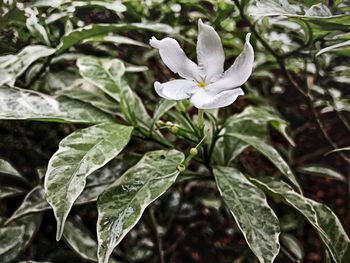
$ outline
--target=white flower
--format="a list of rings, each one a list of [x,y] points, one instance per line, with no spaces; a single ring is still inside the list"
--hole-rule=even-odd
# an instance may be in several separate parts
[[[159,49],[160,56],[169,69],[183,78],[162,83],[156,82],[154,84],[155,89],[159,96],[171,100],[178,100],[189,99],[194,106],[199,109],[209,109],[225,107],[233,103],[239,95],[244,95],[244,91],[239,87],[246,82],[251,75],[254,58],[254,51],[250,43],[250,32],[246,36],[246,41],[243,50],[231,67],[224,72],[224,62],[225,58],[223,49],[220,38],[216,31],[210,26],[205,24],[199,19],[198,24],[197,57],[198,57],[198,65],[188,58],[176,40],[168,37],[158,41],[154,36],[150,40],[150,45],[155,48]]]

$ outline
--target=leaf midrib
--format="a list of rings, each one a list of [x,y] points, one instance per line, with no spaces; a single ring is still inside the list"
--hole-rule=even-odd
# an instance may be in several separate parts
[[[113,132],[111,135],[106,138],[102,138],[102,140],[101,140],[87,151],[86,154],[83,155],[83,157],[78,163],[71,177],[69,178],[68,183],[68,187],[63,189],[69,189],[72,181],[76,176],[80,166],[81,166],[82,163],[86,158],[91,151],[96,147],[100,145],[104,142],[106,141],[110,141],[109,138],[116,134],[117,134],[117,132]],[[65,211],[68,207],[67,208],[68,201],[67,203],[65,199],[64,205]],[[85,175],[84,179],[90,174],[93,172],[90,172]],[[68,191],[69,190],[65,191],[65,196],[67,196]],[[65,214],[64,212],[63,216]],[[74,201],[73,202],[74,204]]]
[[[148,186],[151,180],[159,178],[157,177],[152,177],[147,179],[144,185],[143,185],[135,192],[133,196],[130,200],[124,207],[128,206],[129,208],[131,205],[135,200],[141,190],[142,190],[147,186]],[[175,170],[175,172],[169,174],[164,176],[166,178],[168,178],[173,175],[179,172]],[[117,240],[119,240],[121,235],[120,235]],[[121,186],[123,184],[121,184],[117,186]],[[126,209],[121,210],[124,212],[125,210]],[[160,174],[159,172],[156,173]],[[143,212],[139,213],[142,214],[142,213]],[[121,231],[124,232],[126,231]],[[113,242],[116,243],[118,242]],[[142,205],[141,206],[142,208]],[[137,221],[136,222],[137,224]]]

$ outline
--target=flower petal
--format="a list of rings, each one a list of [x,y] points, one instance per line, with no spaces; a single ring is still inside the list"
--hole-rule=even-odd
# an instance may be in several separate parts
[[[188,80],[184,80],[180,79],[181,80],[174,80],[163,83],[156,82],[154,83],[154,87],[158,95],[166,99],[171,100],[180,100],[189,98],[192,94],[199,90],[200,89],[196,87],[196,83],[192,81]]]
[[[161,40],[157,40],[154,36],[150,40],[150,45],[155,48],[159,49],[159,53],[163,61],[169,69],[175,73],[177,73],[182,77],[186,79],[192,80],[201,81],[199,68],[195,63],[188,58],[176,40],[168,37]]]
[[[209,82],[213,77],[223,73],[225,57],[224,52],[219,35],[217,33],[212,27],[203,23],[200,18],[198,21],[198,29],[197,52],[197,56],[199,67],[205,77],[205,82]]]
[[[201,109],[211,109],[224,107],[229,105],[233,103],[237,98],[239,96],[244,94],[243,90],[240,88],[235,88],[237,89],[226,90],[219,93],[214,92],[207,89],[202,89],[191,96],[190,101],[196,108]]]
[[[229,69],[225,71],[222,78],[215,82],[208,85],[206,89],[218,91],[217,92],[230,89],[241,86],[243,84],[247,81],[251,74],[254,60],[254,51],[249,41],[251,33],[246,34],[246,42],[243,50],[239,56],[238,56],[233,64]]]

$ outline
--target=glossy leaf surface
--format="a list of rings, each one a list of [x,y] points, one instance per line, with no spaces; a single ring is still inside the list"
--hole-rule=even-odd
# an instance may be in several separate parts
[[[289,166],[286,162],[274,148],[263,140],[257,137],[249,136],[244,135],[240,133],[228,133],[227,136],[231,136],[241,140],[246,143],[252,146],[272,162],[291,183],[300,191],[301,191],[300,187],[292,171]]]
[[[20,243],[20,240],[23,236],[25,231],[24,226],[10,226],[8,227],[4,227],[0,228],[0,257]]]
[[[107,263],[110,256],[113,250],[136,223],[138,222],[147,206],[165,192],[175,181],[179,173],[177,169],[178,164],[184,160],[184,155],[180,152],[176,150],[165,151],[166,150],[147,152],[144,156],[138,163],[127,171],[113,184],[109,187],[100,195],[97,203],[99,215],[97,229],[99,247],[98,250],[99,263]]]
[[[133,165],[139,160],[139,156],[127,155],[123,156],[123,155],[114,159],[109,163],[100,169],[96,171],[87,177],[87,181],[86,186],[84,190],[74,203],[74,205],[81,205],[92,202],[96,201],[98,196],[105,190],[107,186],[114,182],[116,179],[120,177],[123,172]],[[15,211],[12,215],[6,222],[9,222],[22,217],[28,214],[35,213],[39,213],[46,210],[50,210],[51,207],[47,201],[46,202],[44,187],[40,185],[38,185],[31,190],[26,196],[19,207]],[[44,172],[43,177],[45,176],[45,170]]]
[[[82,192],[86,184],[86,177],[104,165],[119,154],[128,143],[133,129],[132,127],[121,125],[114,123],[103,123],[84,129],[75,131],[60,142],[58,150],[50,159],[45,177],[45,190],[47,200],[53,208],[57,222],[57,240],[61,237],[65,221],[72,206],[75,201]]]
[[[7,161],[2,159],[0,159],[0,173],[6,174],[14,177],[19,179],[23,181],[27,181],[26,180],[11,164]]]
[[[275,214],[268,204],[264,193],[254,185],[237,169],[230,167],[218,166],[213,171],[217,185],[221,195],[224,200],[226,205],[234,217],[248,244],[251,249],[258,258],[260,262],[273,262],[278,253],[280,248],[279,241],[280,228],[279,227],[279,222]]]
[[[321,239],[331,255],[335,262],[344,263],[349,259],[350,245],[350,241],[338,218],[336,216],[328,207],[305,197],[296,192],[287,184],[282,181],[279,181],[273,178],[267,178],[263,180],[251,179],[253,182],[267,193],[282,200],[285,203],[300,212],[310,223],[318,233]]]
[[[147,112],[140,98],[132,90],[125,80],[122,78],[125,72],[125,68],[123,62],[117,59],[102,59],[94,57],[83,57],[78,59],[77,63],[80,73],[83,77],[85,79],[93,84],[121,104],[120,107],[126,120],[133,124],[134,126],[139,125],[146,127],[150,126],[152,121]]]
[[[90,104],[99,109],[109,114],[114,114],[114,115],[118,114],[118,104],[112,99],[102,91],[89,82],[83,79],[79,79],[70,86],[57,92],[56,94],[64,96],[81,101],[85,103]]]
[[[1,186],[0,191],[0,200],[8,197],[15,196],[19,195],[23,193],[23,190],[19,188],[11,186]]]
[[[89,231],[82,223],[83,222],[70,218],[66,222],[63,234],[63,237],[66,243],[78,254],[83,258],[90,261],[97,262],[97,243]]]
[[[6,55],[0,57],[0,73],[1,77],[0,82],[0,86],[6,83],[12,85],[14,84],[16,77],[20,76],[32,63],[41,58],[49,56],[55,53],[55,49],[49,48],[45,46],[37,45],[30,45],[21,50],[18,54],[14,55]]]
[[[87,123],[97,123],[111,121],[111,118],[107,115],[99,110],[84,103],[79,101],[66,98],[54,99],[56,98],[35,91],[3,86],[0,89],[0,119],[13,120],[26,120],[26,119],[43,121],[62,122]]]
[[[343,175],[336,171],[330,168],[316,165],[309,165],[307,166],[306,166],[299,168],[300,171],[307,174],[316,175],[326,177],[328,177],[339,181],[346,182],[346,178]]]
[[[86,39],[89,39],[93,37],[106,35],[112,32],[119,32],[125,30],[148,30],[157,32],[161,32],[170,34],[174,32],[174,31],[169,25],[153,23],[133,23],[129,24],[94,24],[83,27],[79,29],[74,30],[65,35],[61,38],[61,42],[58,48],[58,52],[61,52],[70,47],[81,42]]]
[[[6,247],[0,255],[0,262],[3,263],[18,262],[14,260],[25,250],[25,249],[29,244],[33,237],[33,236],[40,226],[42,218],[42,214],[38,214],[34,215],[30,215],[18,220],[11,225],[4,227],[3,231],[7,232],[6,229],[9,228],[22,229],[18,232],[16,231],[18,235],[11,237],[17,240],[14,245],[13,243],[9,246],[2,242],[3,235],[0,230],[0,248],[3,244],[5,248]],[[14,234],[16,233],[11,233]]]

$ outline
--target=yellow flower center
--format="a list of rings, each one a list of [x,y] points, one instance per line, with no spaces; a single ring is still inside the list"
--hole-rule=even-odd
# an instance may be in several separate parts
[[[199,88],[205,88],[207,85],[208,84],[203,81],[200,82],[198,82],[197,85]]]

